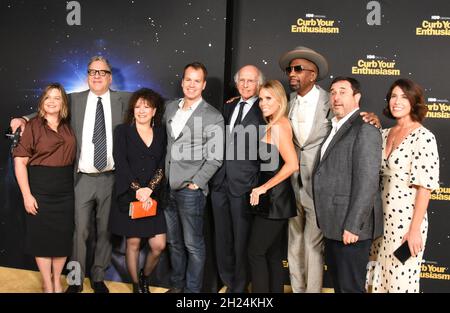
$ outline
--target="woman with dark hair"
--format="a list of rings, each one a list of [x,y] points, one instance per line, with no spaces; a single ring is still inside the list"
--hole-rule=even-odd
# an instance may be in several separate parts
[[[164,215],[158,206],[156,216],[133,219],[129,216],[129,203],[137,200],[142,202],[143,206],[149,208],[152,198],[159,202],[160,190],[159,186],[163,176],[163,170],[166,147],[166,133],[161,124],[164,106],[164,99],[152,89],[143,88],[133,93],[131,97],[125,123],[115,128],[114,137],[115,183],[109,226],[110,231],[114,234],[126,237],[126,264],[133,283],[133,293],[149,293],[148,278],[158,262],[161,252],[165,249],[166,239],[166,225]],[[141,238],[147,238],[151,250],[147,256],[144,267],[138,272]]]
[[[58,83],[48,85],[44,90],[39,101],[37,116],[31,119],[25,129],[18,145],[13,151],[16,177],[23,196],[24,206],[27,213],[26,218],[26,228],[25,251],[34,256],[43,279],[43,291],[48,293],[55,292],[62,292],[62,288],[60,278],[67,256],[71,254],[74,226],[74,202],[73,167],[76,151],[76,139],[68,121],[69,115],[68,100],[64,88]]]
[[[375,261],[369,270],[368,277],[368,284],[372,286],[372,292],[419,292],[419,283],[422,259],[426,242],[428,227],[427,209],[430,197],[431,191],[439,187],[439,158],[435,136],[421,124],[426,115],[427,109],[421,87],[409,79],[399,79],[392,84],[387,95],[387,104],[383,113],[388,117],[396,120],[396,126],[383,130],[383,150],[381,172],[382,179],[381,183],[384,218],[384,235],[373,243],[371,251],[371,260]],[[406,240],[411,256],[403,265],[394,255],[394,251],[402,245]]]

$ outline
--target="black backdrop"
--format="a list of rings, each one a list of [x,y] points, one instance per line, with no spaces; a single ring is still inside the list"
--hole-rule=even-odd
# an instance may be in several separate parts
[[[185,1],[167,0],[78,1],[81,8],[81,25],[68,26],[66,19],[71,10],[66,10],[66,1],[46,0],[10,1],[0,0],[0,39],[2,44],[0,67],[1,86],[0,127],[6,128],[11,117],[34,111],[41,88],[51,81],[61,81],[70,92],[86,88],[85,77],[86,63],[91,55],[102,54],[109,58],[114,68],[114,89],[133,91],[142,86],[154,88],[169,99],[181,96],[179,85],[181,70],[186,63],[197,60],[206,64],[210,73],[204,98],[219,108],[223,99],[234,95],[232,76],[241,65],[254,64],[261,68],[268,78],[279,79],[287,86],[285,76],[278,67],[278,57],[286,51],[300,45],[308,46],[322,53],[330,62],[330,76],[319,84],[326,89],[332,78],[338,75],[352,75],[361,81],[363,90],[362,108],[381,115],[388,86],[398,77],[409,77],[424,87],[430,112],[424,124],[435,134],[438,141],[441,160],[440,191],[433,193],[429,208],[430,229],[422,269],[421,289],[425,292],[450,292],[450,243],[449,210],[450,190],[447,163],[450,147],[446,140],[450,115],[450,95],[447,76],[450,70],[450,3],[446,0],[386,0],[378,1],[356,0],[281,0],[277,1],[249,0],[242,1],[222,0],[218,1],[198,0]],[[23,207],[13,175],[9,155],[9,142],[5,139],[0,142],[0,265],[29,268],[33,266],[32,260],[21,253]],[[215,285],[214,265],[208,264],[212,285]],[[382,118],[383,127],[391,126],[392,122]]]

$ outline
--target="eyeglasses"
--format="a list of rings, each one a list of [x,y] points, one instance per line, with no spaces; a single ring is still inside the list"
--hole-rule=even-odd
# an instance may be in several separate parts
[[[285,68],[285,71],[288,76],[294,69],[295,73],[300,73],[302,71],[309,71],[314,72],[314,70],[305,68],[301,65],[298,65],[294,66],[289,66]]]
[[[89,76],[94,76],[98,73],[101,76],[105,76],[107,74],[111,74],[111,71],[106,70],[102,70],[88,69],[88,71],[87,72]]]

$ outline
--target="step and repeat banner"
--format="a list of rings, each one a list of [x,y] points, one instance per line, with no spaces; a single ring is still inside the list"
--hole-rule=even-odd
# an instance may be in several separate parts
[[[318,84],[327,89],[333,77],[344,75],[356,77],[362,84],[362,108],[376,113],[382,120],[383,127],[391,127],[393,123],[382,116],[386,92],[392,82],[401,77],[413,79],[424,88],[429,112],[424,124],[434,133],[438,141],[441,164],[440,189],[434,193],[428,209],[430,225],[422,272],[421,288],[422,292],[450,292],[450,173],[447,168],[450,146],[445,137],[450,130],[450,89],[448,81],[450,70],[450,2],[446,0],[384,0],[377,1],[355,0],[282,0],[278,1],[250,0],[241,1],[175,0],[66,1],[44,0],[0,0],[0,39],[2,43],[0,69],[1,85],[0,128],[6,130],[11,117],[26,114],[36,110],[37,100],[42,88],[51,82],[58,81],[70,92],[87,89],[86,66],[91,56],[99,54],[109,59],[113,68],[113,89],[132,91],[142,87],[149,87],[159,92],[167,99],[182,97],[180,82],[184,65],[193,61],[200,61],[208,67],[209,77],[203,97],[220,109],[224,99],[234,95],[232,76],[242,65],[251,64],[258,66],[268,78],[281,80],[288,91],[287,78],[278,66],[278,59],[285,52],[297,46],[305,46],[315,49],[328,59],[330,66],[329,76]],[[21,196],[15,181],[10,154],[10,142],[5,138],[0,143],[0,266],[35,269],[34,259],[23,254],[24,212]],[[114,264],[117,269],[108,273],[112,279],[126,280],[126,270],[123,266],[123,245],[119,241],[115,246]],[[206,291],[214,291],[217,286],[214,256],[209,239],[207,273]],[[168,260],[164,255],[155,277],[156,284],[167,285]],[[324,287],[331,287],[327,276]],[[208,230],[210,240],[213,230],[210,226]]]
[[[441,163],[440,174],[440,189],[433,193],[428,210],[430,224],[421,277],[421,291],[426,292],[450,292],[450,185],[450,172],[448,168],[450,153],[448,134],[450,130],[450,87],[449,83],[450,67],[450,2],[446,0],[415,1],[399,0],[366,1],[358,0],[305,0],[299,1],[291,0],[269,1],[248,0],[234,2],[233,31],[233,71],[248,63],[257,65],[268,78],[281,80],[288,91],[287,78],[278,65],[278,60],[281,55],[297,46],[307,46],[321,53],[328,59],[330,67],[329,77],[318,84],[327,89],[334,76],[355,76],[362,84],[362,109],[374,112],[381,117],[383,127],[391,127],[393,122],[382,116],[387,90],[395,80],[402,77],[414,80],[424,88],[429,113],[423,124],[434,133],[437,139]],[[329,284],[326,277],[325,285]]]

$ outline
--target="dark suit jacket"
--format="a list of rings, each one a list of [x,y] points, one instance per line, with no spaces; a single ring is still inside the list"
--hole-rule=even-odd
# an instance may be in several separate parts
[[[314,202],[318,225],[326,238],[341,241],[344,229],[359,236],[359,240],[373,239],[381,235],[383,230],[383,214],[381,204],[379,186],[379,175],[382,153],[382,139],[379,130],[361,119],[358,110],[344,124],[335,135],[324,154],[323,158],[316,165],[313,176],[313,182]]]
[[[218,191],[227,178],[230,192],[233,196],[238,197],[246,193],[258,184],[258,174],[260,170],[260,161],[258,157],[259,138],[261,138],[259,126],[266,124],[259,106],[259,100],[256,100],[241,122],[242,127],[236,127],[231,134],[229,133],[230,120],[235,109],[239,101],[239,99],[229,104],[224,104],[223,116],[226,124],[225,145],[225,155],[223,165],[215,175],[211,181],[211,188]],[[245,132],[250,133],[250,128],[244,129],[248,126],[254,126],[253,129],[257,131],[246,137]],[[243,156],[237,160],[236,156]],[[246,139],[244,141],[235,138]]]
[[[115,162],[115,190],[118,196],[130,190],[131,181],[137,182],[143,187],[147,186],[149,182],[155,175],[156,169],[164,169],[165,156],[167,141],[165,127],[153,127],[154,134],[152,144],[148,148],[137,132],[135,124],[132,125],[122,124],[115,129],[114,136],[114,145],[113,154]]]

